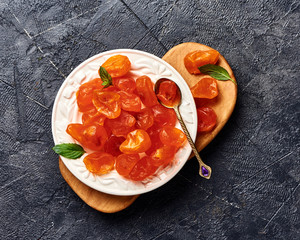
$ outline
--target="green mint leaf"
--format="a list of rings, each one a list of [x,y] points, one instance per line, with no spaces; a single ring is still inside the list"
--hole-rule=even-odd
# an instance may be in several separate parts
[[[104,88],[110,87],[108,86],[112,85],[112,78],[110,74],[108,73],[104,67],[100,66],[99,71],[99,75],[101,79],[103,81],[102,85],[104,86]]]
[[[59,144],[54,146],[52,149],[58,154],[64,157],[71,159],[76,159],[82,156],[85,152],[83,148],[79,145],[74,143],[62,143],[64,144]]]
[[[234,83],[236,84],[236,83],[230,76],[226,69],[223,68],[223,67],[211,64],[209,64],[199,67],[200,72],[204,74],[207,74],[214,78],[218,80],[224,80],[222,81],[230,80]]]

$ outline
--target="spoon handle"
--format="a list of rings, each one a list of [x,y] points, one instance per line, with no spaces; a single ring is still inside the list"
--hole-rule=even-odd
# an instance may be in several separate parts
[[[199,154],[191,137],[184,122],[180,113],[179,108],[177,105],[175,108],[174,106],[174,110],[176,114],[180,124],[185,134],[192,149],[194,154],[197,159],[199,163],[199,175],[203,177],[203,178],[210,179],[212,170],[211,169],[210,167],[203,162]]]

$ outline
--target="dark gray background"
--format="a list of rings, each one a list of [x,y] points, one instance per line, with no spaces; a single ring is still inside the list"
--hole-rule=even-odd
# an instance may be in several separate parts
[[[49,1],[27,0],[1,0],[0,7],[0,159],[0,239],[207,239],[299,239],[300,233],[300,196],[299,123],[300,101],[299,86],[300,10],[299,1],[231,0],[206,0],[150,1],[118,0],[107,1],[75,0],[53,0]],[[82,61],[102,51],[120,48],[132,48],[147,51],[161,57],[173,46],[188,40],[206,44],[220,51],[233,68],[239,87],[237,104],[232,117],[218,136],[201,154],[203,158],[214,170],[212,179],[208,181],[197,176],[198,166],[195,159],[189,161],[177,176],[165,186],[139,197],[130,208],[115,214],[104,214],[94,210],[81,201],[61,177],[58,167],[58,157],[51,149],[53,142],[51,131],[51,112],[56,93],[67,75]]]

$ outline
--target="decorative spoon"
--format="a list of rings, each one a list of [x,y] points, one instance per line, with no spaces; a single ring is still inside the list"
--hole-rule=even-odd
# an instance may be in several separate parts
[[[191,137],[183,120],[179,110],[179,107],[181,103],[182,97],[181,91],[175,82],[169,79],[165,78],[160,78],[155,84],[155,91],[156,97],[159,93],[160,84],[166,81],[169,81],[175,84],[176,88],[176,97],[171,100],[173,101],[162,101],[158,96],[157,98],[160,104],[162,104],[164,107],[174,109],[175,112],[181,126],[186,136],[195,156],[197,159],[199,163],[199,175],[203,177],[203,178],[210,179],[212,170],[209,166],[204,163],[199,155],[199,154]]]

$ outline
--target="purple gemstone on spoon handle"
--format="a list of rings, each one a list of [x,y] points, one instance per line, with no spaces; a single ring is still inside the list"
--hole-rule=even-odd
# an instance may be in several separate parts
[[[207,169],[203,166],[201,168],[203,176],[208,176],[209,174],[209,170]]]

